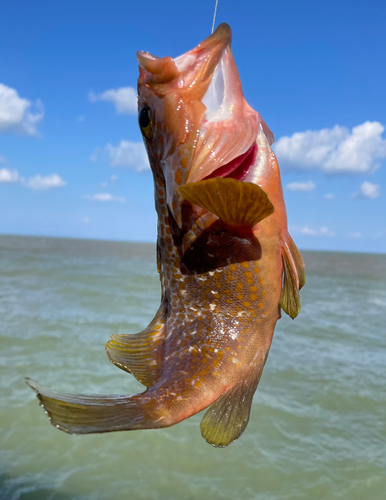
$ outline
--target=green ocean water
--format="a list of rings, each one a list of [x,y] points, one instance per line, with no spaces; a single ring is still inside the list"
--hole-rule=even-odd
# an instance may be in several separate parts
[[[24,383],[25,375],[57,391],[109,394],[135,393],[144,389],[133,377],[112,365],[105,354],[104,345],[112,333],[135,333],[146,327],[159,306],[160,292],[153,245],[113,242],[0,236],[0,498],[8,500],[187,500],[360,499],[385,500],[386,493],[386,255],[310,252],[302,252],[306,263],[307,283],[302,292],[302,312],[294,322],[285,316],[278,322],[270,354],[255,398],[250,422],[243,436],[227,449],[214,449],[201,438],[199,427],[201,414],[169,429],[70,437],[52,427],[33,393]]]

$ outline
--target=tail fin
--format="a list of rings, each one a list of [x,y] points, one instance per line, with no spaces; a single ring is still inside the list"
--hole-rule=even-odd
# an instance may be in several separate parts
[[[150,428],[155,424],[146,418],[143,406],[140,401],[140,396],[124,396],[114,395],[108,396],[86,395],[74,395],[54,392],[38,384],[27,377],[25,382],[36,392],[37,396],[49,417],[52,424],[57,428],[72,434],[84,434]]]

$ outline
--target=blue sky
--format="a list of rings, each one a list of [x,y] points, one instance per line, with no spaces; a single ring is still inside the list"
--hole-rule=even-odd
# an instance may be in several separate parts
[[[168,0],[162,2],[102,1],[67,0],[63,2],[15,0],[2,4],[0,26],[0,233],[152,241],[157,237],[152,178],[145,159],[138,129],[132,88],[136,87],[137,71],[136,50],[147,50],[158,56],[179,56],[210,34],[215,1],[180,2]],[[262,2],[219,0],[216,24],[227,21],[233,29],[233,49],[247,100],[260,113],[275,135],[291,233],[300,248],[313,249],[386,252],[386,98],[386,5],[384,1],[361,2],[357,1],[291,2],[276,1]]]

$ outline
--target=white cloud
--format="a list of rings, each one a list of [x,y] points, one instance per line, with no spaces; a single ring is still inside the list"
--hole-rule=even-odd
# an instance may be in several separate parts
[[[112,181],[116,181],[118,178],[118,176],[116,175],[112,175],[111,178]]]
[[[7,161],[4,157],[0,156],[0,163],[7,163]]]
[[[88,97],[91,102],[104,101],[113,103],[118,114],[137,114],[137,93],[135,89],[131,87],[122,87],[124,88],[113,89],[107,90],[99,94],[97,94],[92,91],[91,90]]]
[[[352,128],[351,132],[348,128],[337,125],[330,129],[325,129],[314,131],[298,132],[289,137],[283,137],[278,140],[275,147],[275,151],[282,167],[290,169],[320,170],[327,174],[338,174],[372,173],[380,167],[379,160],[386,158],[386,139],[381,138],[385,128],[381,123],[368,121]]]
[[[37,126],[44,116],[44,108],[42,103],[39,99],[33,103],[27,99],[21,98],[16,90],[1,83],[0,84],[0,133],[5,132],[14,132],[34,136],[38,135]]]
[[[335,232],[329,230],[328,227],[324,226],[319,229],[319,234],[322,236],[330,237],[334,237],[335,236]]]
[[[317,231],[307,226],[305,226],[300,229],[301,234],[308,235],[313,235],[313,236],[317,234]]]
[[[105,187],[103,188],[107,187],[107,183],[106,182],[102,182],[101,185],[101,187]]]
[[[381,193],[380,192],[380,186],[379,184],[375,184],[365,181],[360,187],[358,192],[353,195],[354,198],[362,198],[375,199],[379,197]]]
[[[89,201],[110,202],[116,202],[125,203],[126,201],[125,197],[113,196],[112,194],[108,193],[96,193],[96,194],[89,196],[91,195],[86,195],[82,198],[89,200]]]
[[[34,190],[48,190],[52,188],[62,187],[66,185],[66,182],[57,174],[52,174],[44,177],[38,174],[37,176],[31,177],[27,179],[22,179],[22,184],[26,187],[30,188]]]
[[[290,232],[304,235],[308,236],[323,237],[333,237],[335,236],[335,232],[331,231],[327,226],[323,226],[318,228],[313,228],[307,225],[301,227],[293,226],[290,227]]]
[[[91,221],[90,217],[86,216],[85,216],[81,218],[81,222],[85,224],[87,224],[91,222]]]
[[[139,143],[123,140],[116,146],[108,143],[105,148],[97,148],[90,157],[90,161],[95,162],[99,160],[105,160],[109,159],[111,167],[121,167],[131,169],[139,172],[141,171],[148,170],[150,167],[145,148],[142,142],[137,142]],[[118,178],[113,176],[112,180],[116,180]]]
[[[326,200],[330,200],[335,199],[335,195],[333,194],[328,193],[326,194],[325,194],[323,198]]]
[[[15,182],[19,180],[19,175],[17,171],[4,168],[0,170],[0,183],[8,183]]]
[[[357,239],[361,239],[362,237],[362,233],[360,232],[351,232],[347,233],[347,235],[349,238]]]
[[[0,183],[8,183],[17,182],[23,186],[35,190],[48,190],[52,188],[61,187],[65,186],[66,182],[57,174],[52,174],[44,177],[39,174],[33,177],[27,178],[20,176],[17,170],[4,168],[0,170]]]
[[[85,121],[85,117],[84,115],[80,115],[77,117],[77,121],[79,122],[83,122]]]
[[[314,190],[315,189],[315,185],[312,181],[308,181],[306,182],[295,182],[289,183],[286,187],[288,190],[293,191],[310,192]]]
[[[145,148],[143,143],[136,143],[129,141],[122,140],[117,147],[110,144],[106,146],[110,159],[111,167],[126,167],[138,171],[146,170],[150,168]]]

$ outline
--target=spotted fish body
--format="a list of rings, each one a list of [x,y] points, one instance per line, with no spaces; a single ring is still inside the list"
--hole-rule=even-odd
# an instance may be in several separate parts
[[[231,32],[228,25],[223,24],[208,38],[191,51],[175,59],[168,57],[160,59],[143,52],[137,53],[141,71],[138,83],[139,103],[139,121],[154,177],[156,210],[158,215],[157,261],[162,290],[162,301],[155,318],[143,332],[135,335],[113,335],[106,347],[110,361],[132,374],[148,388],[142,393],[132,396],[107,396],[58,394],[27,379],[27,383],[36,391],[53,424],[65,431],[76,434],[165,427],[175,424],[208,407],[200,427],[204,438],[215,446],[223,447],[237,439],[247,426],[253,397],[269,352],[275,325],[282,309],[294,318],[300,310],[299,290],[305,282],[303,261],[287,230],[287,220],[278,165],[271,147],[273,136],[261,117],[245,101],[230,46]]]

